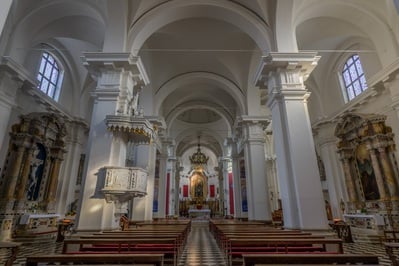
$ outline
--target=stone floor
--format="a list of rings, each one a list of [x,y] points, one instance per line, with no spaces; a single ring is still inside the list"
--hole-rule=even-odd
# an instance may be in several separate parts
[[[192,222],[192,230],[183,253],[177,266],[222,266],[226,265],[222,254],[217,246],[215,241],[208,230],[208,221],[197,221]],[[34,243],[26,243],[21,246],[19,254],[13,265],[25,265],[26,257],[30,255],[48,254],[55,253],[60,253],[62,247],[62,243],[54,243],[54,241],[46,241],[48,242]],[[385,252],[384,247],[380,244],[352,243],[344,244],[344,253],[365,253],[379,255],[380,265],[391,265],[390,261]],[[8,255],[8,251],[0,250],[0,265],[4,265],[5,259]]]

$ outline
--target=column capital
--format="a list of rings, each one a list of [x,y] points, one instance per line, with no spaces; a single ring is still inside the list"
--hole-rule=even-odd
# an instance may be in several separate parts
[[[265,136],[264,131],[270,123],[270,118],[263,116],[241,116],[236,120],[236,124],[235,126],[240,132],[241,137],[243,142],[259,142],[259,141],[263,143],[265,140]]]
[[[298,71],[305,81],[316,66],[318,62],[321,57],[317,55],[317,52],[310,52],[288,53],[272,52],[267,55],[262,57],[255,76],[255,84],[259,86],[267,82],[268,77],[271,72],[282,71],[284,70],[289,71]]]
[[[85,52],[81,58],[83,65],[87,67],[90,72],[96,76],[100,73],[106,71],[127,71],[131,72],[135,81],[139,84],[143,86],[148,85],[150,82],[146,71],[140,57],[138,56],[134,56],[129,53],[122,53],[100,52]]]

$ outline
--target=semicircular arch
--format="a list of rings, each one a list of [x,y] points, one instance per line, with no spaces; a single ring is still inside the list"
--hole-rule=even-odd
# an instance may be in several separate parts
[[[228,79],[224,77],[214,73],[206,72],[192,72],[188,73],[185,73],[171,79],[160,87],[157,91],[154,98],[154,112],[158,115],[163,102],[170,94],[174,92],[177,88],[188,87],[187,85],[197,82],[208,82],[223,90],[233,98],[237,104],[239,112],[243,113],[245,109],[245,104],[243,92],[241,90],[237,85]]]
[[[234,123],[234,118],[230,116],[230,114],[226,111],[224,111],[221,107],[211,103],[207,102],[206,103],[202,102],[187,102],[183,104],[178,106],[169,114],[168,115],[165,120],[168,125],[172,125],[173,123],[177,118],[180,114],[191,109],[199,108],[206,109],[210,110],[218,114],[226,124],[227,128],[227,136],[231,136],[232,129],[231,131],[231,129]],[[168,129],[168,135],[170,135],[170,131],[169,130],[173,127],[169,126]]]
[[[201,127],[195,127],[193,128],[187,128],[178,134],[175,139],[176,141],[176,155],[179,156],[182,154],[188,149],[192,147],[197,146],[197,140],[198,132],[202,133],[201,134],[201,146],[207,148],[213,152],[217,156],[223,156],[223,138],[211,131],[209,131],[209,128]],[[184,141],[188,138],[192,137],[195,136],[191,142]]]
[[[127,47],[130,47],[132,54],[137,55],[145,41],[155,32],[164,26],[173,22],[189,18],[198,17],[207,17],[224,21],[237,27],[250,36],[255,42],[264,55],[274,49],[274,45],[269,41],[274,39],[272,31],[265,21],[261,19],[249,10],[238,4],[232,1],[208,0],[186,0],[184,1],[168,1],[162,4],[158,5],[141,16],[138,20],[134,21],[129,30],[128,35]]]
[[[305,22],[314,19],[322,17],[334,18],[348,23],[355,26],[371,39],[378,52],[379,55],[384,65],[391,63],[392,59],[396,57],[399,53],[399,50],[391,30],[383,19],[365,6],[360,6],[352,2],[334,1],[325,1],[315,4],[309,1],[304,3],[300,8],[294,12],[293,19],[294,30],[295,29]],[[381,40],[386,40],[383,42],[379,41]]]

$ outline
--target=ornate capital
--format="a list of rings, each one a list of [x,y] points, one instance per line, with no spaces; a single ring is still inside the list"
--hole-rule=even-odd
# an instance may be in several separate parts
[[[93,52],[85,52],[81,58],[83,62],[83,64],[87,67],[89,71],[97,77],[101,72],[114,71],[128,71],[132,73],[133,77],[137,84],[145,85],[149,84],[149,79],[143,64],[140,58],[129,53],[115,53]]]
[[[271,72],[291,72],[293,71],[298,72],[303,79],[304,82],[316,66],[318,62],[321,57],[315,52],[286,53],[273,52],[262,58],[257,70],[255,78],[255,84],[259,86],[266,83],[268,80]],[[295,80],[285,80],[289,83]]]
[[[106,120],[107,130],[114,132],[118,132],[124,135],[127,135],[130,140],[135,143],[149,143],[154,137],[156,133],[156,130],[152,124],[148,120],[143,117],[136,117],[124,115],[107,115]]]
[[[259,141],[264,142],[265,140],[265,136],[264,132],[267,127],[270,123],[270,118],[263,116],[242,116],[236,120],[236,130],[241,133],[242,142],[243,141]]]

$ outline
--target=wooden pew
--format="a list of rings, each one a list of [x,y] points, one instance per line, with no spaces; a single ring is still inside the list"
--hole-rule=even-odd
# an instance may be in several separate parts
[[[265,240],[272,239],[279,239],[283,240],[288,239],[325,239],[325,236],[321,235],[310,235],[312,234],[306,235],[261,235],[257,234],[256,237],[258,240],[261,239]],[[229,247],[228,246],[229,239],[237,239],[235,240],[242,239],[248,239],[250,236],[248,234],[244,235],[235,235],[231,234],[233,235],[227,235],[224,240],[223,238],[219,246],[222,250],[223,250]]]
[[[53,255],[48,255],[28,256],[26,262],[26,266],[36,266],[43,263],[53,264],[57,263],[64,264],[69,263],[90,264],[94,263],[103,264],[105,263],[110,264],[149,264],[159,266],[163,266],[164,262],[164,254],[55,254]]]
[[[11,266],[16,258],[19,251],[19,247],[23,244],[15,242],[5,242],[1,241],[0,244],[0,249],[9,249],[11,250],[10,255],[6,260],[5,262],[5,266]]]
[[[387,254],[391,261],[393,266],[399,266],[399,260],[398,256],[399,252],[399,243],[395,242],[386,242],[385,244],[384,242],[385,249]]]
[[[179,247],[176,238],[117,238],[107,239],[95,238],[85,239],[78,238],[74,239],[65,239],[62,253],[65,254],[138,254],[164,254],[164,261],[173,261],[173,264],[176,265],[181,247]]]
[[[270,264],[356,264],[379,265],[378,256],[374,255],[362,254],[243,254],[243,266],[265,265]]]
[[[317,252],[320,254],[343,254],[343,243],[341,239],[316,238],[314,239],[260,239],[251,237],[253,238],[232,238],[228,239],[227,245],[224,251],[225,251],[226,257],[230,265],[238,261],[242,263],[242,254],[247,253],[257,254],[280,253],[288,254],[293,253],[308,253]],[[334,248],[328,247],[332,245]]]
[[[130,221],[125,218],[121,218],[120,223],[121,221],[121,226],[122,230],[126,230],[133,229],[140,227],[150,226],[155,225],[159,225],[168,226],[172,225],[173,226],[178,225],[191,226],[191,220],[170,220],[150,221]]]
[[[184,245],[186,241],[185,237],[180,233],[134,233],[116,234],[112,234],[108,233],[106,234],[96,233],[92,235],[82,235],[78,237],[81,239],[131,239],[140,238],[140,239],[144,238],[149,239],[170,238],[175,238],[178,247],[180,252]]]

